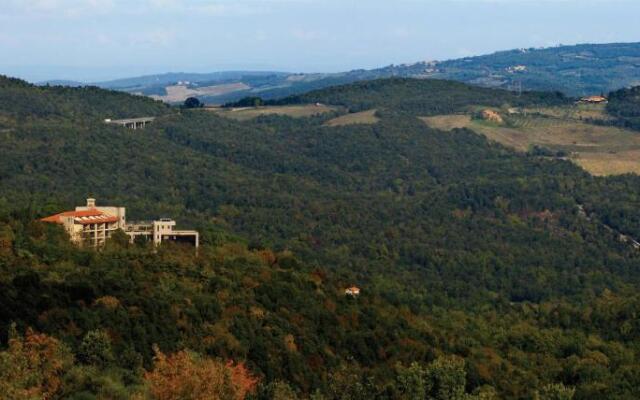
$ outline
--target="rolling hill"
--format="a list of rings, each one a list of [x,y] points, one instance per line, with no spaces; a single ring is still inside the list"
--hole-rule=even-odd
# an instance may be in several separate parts
[[[369,70],[356,70],[339,73],[315,73],[311,74],[279,72],[222,72],[206,74],[172,73],[131,78],[95,83],[99,87],[155,96],[167,102],[181,102],[188,96],[193,95],[210,104],[221,104],[249,96],[257,96],[267,99],[274,99],[332,86],[364,80],[394,77],[428,78],[452,80],[494,88],[554,91],[560,91],[570,96],[606,93],[623,88],[640,85],[640,43],[613,43],[609,44],[587,44],[546,48],[503,51],[488,55],[441,61],[425,61],[412,64],[395,65]],[[167,92],[182,93],[177,96]]]
[[[553,108],[566,106],[567,98],[556,93],[515,93],[442,80],[386,79],[327,88],[287,98],[287,110],[234,119],[208,109],[179,110],[140,96],[94,88],[37,87],[18,80],[0,78],[2,120],[0,156],[0,388],[15,390],[31,384],[54,393],[49,398],[110,399],[146,398],[164,376],[167,385],[181,387],[207,370],[221,371],[216,377],[252,375],[243,382],[261,399],[320,399],[402,399],[419,392],[422,398],[448,399],[447,392],[468,399],[638,398],[640,385],[640,327],[636,311],[640,303],[640,252],[620,236],[640,238],[639,176],[595,177],[568,161],[530,152],[517,152],[465,128],[446,131],[427,125],[419,118],[456,113],[475,107]],[[131,219],[168,214],[202,232],[202,251],[173,247],[155,249],[113,241],[101,253],[71,247],[60,229],[36,222],[38,217],[74,206],[89,194],[103,203],[124,204]],[[102,123],[105,116],[133,116],[158,115],[151,125],[135,131]],[[323,102],[327,112],[290,116],[307,102]],[[344,289],[355,284],[363,290],[359,298],[346,297]],[[365,112],[349,122],[349,111]]]
[[[520,86],[526,90],[545,90],[560,91],[569,95],[578,96],[605,93],[627,87],[640,85],[640,43],[615,43],[613,44],[588,44],[538,49],[524,49],[500,52],[486,56],[472,57],[438,63],[433,66],[434,71],[425,76],[457,80],[491,87],[514,88]]]

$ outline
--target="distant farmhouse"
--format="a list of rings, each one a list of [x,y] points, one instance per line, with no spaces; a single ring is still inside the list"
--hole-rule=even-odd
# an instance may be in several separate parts
[[[579,103],[586,104],[604,104],[608,103],[608,99],[605,97],[601,95],[596,95],[598,96],[590,96],[584,97],[579,100]]]
[[[346,289],[345,290],[345,294],[346,296],[357,297],[360,295],[360,288],[356,287],[357,286],[353,286]]]
[[[527,66],[523,65],[514,65],[516,66],[511,66],[506,68],[506,71],[509,73],[520,73],[527,72],[528,69]]]
[[[110,237],[119,229],[125,232],[132,242],[139,237],[146,238],[157,246],[166,241],[190,243],[197,248],[199,244],[199,232],[192,230],[174,230],[176,223],[173,219],[163,218],[158,220],[132,223],[126,223],[126,209],[122,207],[107,206],[109,207],[96,206],[96,200],[88,197],[86,206],[77,206],[74,211],[67,211],[41,219],[44,222],[62,224],[70,237],[71,241],[82,247],[90,247],[97,248],[103,246]]]

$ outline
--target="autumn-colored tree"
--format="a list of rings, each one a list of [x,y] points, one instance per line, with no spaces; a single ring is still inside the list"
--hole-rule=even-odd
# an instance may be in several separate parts
[[[153,371],[145,373],[145,378],[152,399],[159,400],[244,400],[248,394],[254,391],[258,380],[253,377],[242,363],[235,364],[222,362],[217,360],[202,357],[196,354],[186,351],[182,351],[169,355],[164,354],[156,348],[155,350],[154,367]]]
[[[13,249],[13,243],[15,239],[15,236],[10,226],[2,223],[0,223],[0,256],[7,256],[11,254]]]
[[[251,374],[244,363],[234,363],[230,361],[225,365],[231,372],[231,381],[236,390],[236,395],[235,399],[240,400],[245,398],[250,393],[254,392],[258,383],[258,379]]]
[[[0,393],[3,398],[15,400],[28,399],[52,399],[62,390],[62,378],[73,364],[73,356],[67,347],[55,338],[42,334],[35,333],[29,328],[24,337],[16,334],[12,328],[8,349],[0,353]]]

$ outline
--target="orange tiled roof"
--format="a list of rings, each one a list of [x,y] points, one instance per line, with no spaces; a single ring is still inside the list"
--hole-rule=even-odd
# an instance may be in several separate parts
[[[81,224],[83,225],[97,223],[102,223],[117,222],[119,218],[107,214],[96,209],[88,209],[90,210],[76,211],[68,211],[57,214],[41,219],[42,222],[58,223],[62,223],[62,217],[73,217],[75,223]]]

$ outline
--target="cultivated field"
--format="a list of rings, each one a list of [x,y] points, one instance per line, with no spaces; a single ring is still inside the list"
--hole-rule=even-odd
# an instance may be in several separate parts
[[[590,118],[605,119],[597,117],[598,110],[576,110],[576,106],[564,109],[559,108],[538,110],[533,114],[527,113],[505,116],[505,124],[497,124],[472,118],[471,115],[447,115],[421,118],[425,123],[434,128],[447,131],[457,128],[468,128],[485,136],[489,139],[523,152],[537,146],[556,152],[563,152],[574,162],[595,175],[611,175],[627,173],[640,173],[640,133],[619,128],[599,126],[583,122],[580,118]]]
[[[342,126],[358,124],[375,124],[380,120],[375,116],[376,110],[374,109],[372,110],[362,111],[362,112],[346,114],[336,118],[330,120],[325,123],[325,126]]]
[[[207,96],[216,96],[239,91],[250,89],[250,87],[243,83],[233,83],[231,84],[225,84],[210,86],[193,88],[183,85],[179,85],[167,86],[166,88],[167,95],[162,96],[156,95],[149,96],[155,99],[170,103],[178,103],[183,101],[190,97]]]
[[[564,107],[529,108],[522,111],[529,115],[538,113],[539,114],[550,116],[567,120],[583,121],[588,119],[595,120],[601,120],[605,121],[615,119],[606,113],[606,106],[603,104],[579,104],[574,106]]]
[[[616,175],[628,173],[634,173],[640,175],[640,149],[637,148],[632,150],[608,153],[601,152],[595,153],[584,152],[576,155],[571,159],[586,170],[595,175],[603,176],[608,175]]]
[[[292,117],[308,117],[327,113],[335,111],[336,108],[323,105],[292,105],[288,106],[273,106],[257,107],[235,108],[226,108],[214,107],[204,109],[210,111],[222,116],[238,120],[247,120],[266,115],[284,115]]]

